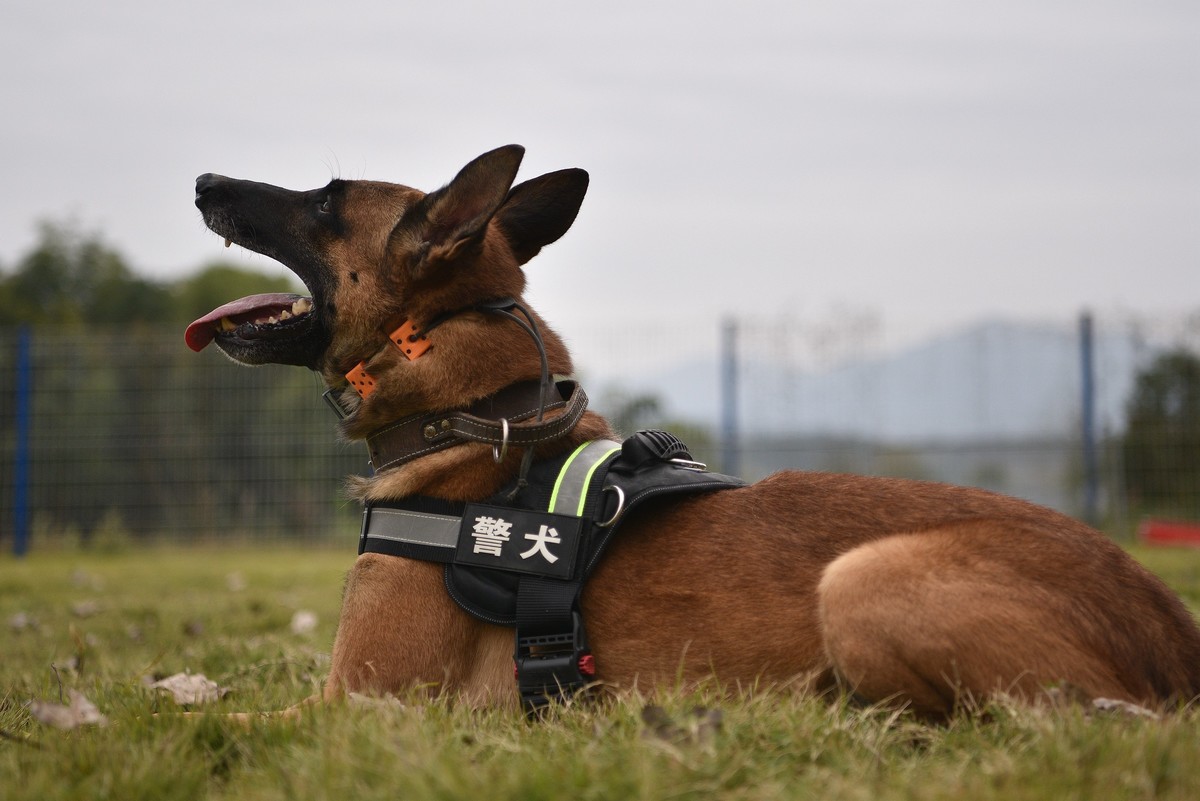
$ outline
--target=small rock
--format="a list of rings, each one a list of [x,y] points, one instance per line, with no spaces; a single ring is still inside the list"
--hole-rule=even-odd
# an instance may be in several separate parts
[[[222,687],[202,674],[178,673],[150,684],[149,688],[167,691],[178,705],[198,705],[218,700],[228,694],[230,690]]]
[[[101,611],[101,606],[96,600],[84,600],[72,604],[71,609],[71,613],[75,616],[81,618],[85,618],[93,616],[97,614]]]
[[[102,579],[80,568],[73,571],[70,577],[70,581],[74,586],[98,591],[104,589],[104,583]]]
[[[40,723],[60,729],[67,730],[86,725],[107,726],[108,719],[81,693],[73,689],[68,691],[70,700],[69,706],[41,701],[31,701],[28,705],[31,715]]]
[[[15,632],[19,632],[27,630],[37,630],[38,624],[35,618],[25,612],[21,611],[14,614],[8,619],[8,624],[11,630]]]
[[[1158,720],[1161,716],[1157,713],[1145,707],[1125,701],[1100,697],[1092,699],[1092,705],[1095,710],[1100,712],[1121,714],[1132,717],[1143,717]]]
[[[696,707],[683,720],[676,722],[661,706],[651,705],[643,708],[641,715],[644,726],[641,736],[678,744],[693,743],[708,745],[723,724],[723,712],[719,709]]]
[[[316,614],[307,610],[297,610],[291,619],[290,626],[292,633],[297,634],[305,634],[313,631],[318,626],[318,618]]]

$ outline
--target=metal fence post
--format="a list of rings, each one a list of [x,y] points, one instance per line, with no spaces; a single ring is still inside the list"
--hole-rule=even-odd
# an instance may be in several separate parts
[[[1094,328],[1092,315],[1085,310],[1080,317],[1081,402],[1083,466],[1084,470],[1084,492],[1083,513],[1085,521],[1092,525],[1099,525],[1098,501],[1099,495],[1099,475],[1095,423]]]
[[[15,432],[16,438],[13,471],[13,529],[14,533],[13,552],[15,557],[23,557],[28,549],[30,522],[30,488],[32,405],[33,383],[32,336],[29,326],[21,326],[18,332],[16,366]]]
[[[738,327],[735,319],[729,318],[724,321],[721,331],[721,363],[720,367],[721,399],[721,471],[727,474],[738,475],[740,471],[740,444],[738,440],[737,411],[738,377],[737,350]]]

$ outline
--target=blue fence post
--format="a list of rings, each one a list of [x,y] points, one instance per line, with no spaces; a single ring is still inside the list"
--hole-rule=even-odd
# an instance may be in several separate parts
[[[27,553],[30,529],[30,502],[31,438],[33,381],[32,336],[28,326],[23,326],[18,330],[16,368],[15,429],[16,441],[15,445],[13,491],[13,529],[14,533],[13,552],[15,557],[21,558]]]

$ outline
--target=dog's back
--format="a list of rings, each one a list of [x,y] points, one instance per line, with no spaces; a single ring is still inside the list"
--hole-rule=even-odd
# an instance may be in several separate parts
[[[921,482],[818,473],[783,472],[750,487],[657,508],[633,523],[599,570],[585,597],[597,658],[623,680],[660,681],[683,675],[754,676],[775,683],[804,678],[822,684],[833,676],[868,699],[904,698],[926,713],[942,714],[967,697],[981,699],[998,691],[1034,698],[1050,685],[1065,681],[1087,694],[1157,705],[1200,695],[1200,634],[1183,604],[1158,580],[1104,536],[1066,516],[1015,499],[978,490]],[[654,631],[653,638],[628,636],[629,631]]]

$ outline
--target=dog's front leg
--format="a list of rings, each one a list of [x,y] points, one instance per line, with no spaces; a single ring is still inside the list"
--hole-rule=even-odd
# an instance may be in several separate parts
[[[471,702],[489,704],[514,702],[511,631],[474,620],[453,603],[444,589],[442,565],[377,554],[362,554],[348,575],[338,629],[333,650],[331,672],[324,691],[326,701],[336,700],[347,693],[379,694],[402,694],[418,688],[435,695],[448,691]]]

